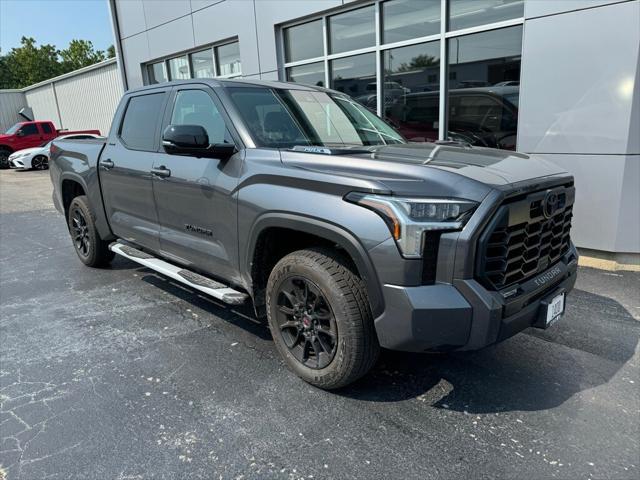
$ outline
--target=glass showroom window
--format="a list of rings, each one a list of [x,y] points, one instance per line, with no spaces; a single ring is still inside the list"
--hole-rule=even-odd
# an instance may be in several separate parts
[[[440,41],[426,43],[385,50],[383,60],[384,81],[382,86],[384,103],[383,108],[385,118],[407,139],[413,141],[435,141],[439,138],[440,58]]]
[[[336,59],[331,61],[331,88],[349,95],[373,111],[376,112],[376,88],[375,53],[368,53],[360,55]]]
[[[324,86],[325,80],[325,73],[324,62],[318,62],[314,63],[291,67],[287,68],[287,81],[300,83],[317,86]]]
[[[149,84],[155,84],[164,82],[168,81],[168,79],[165,64],[164,62],[159,62],[147,66],[148,75],[149,79]]]
[[[329,45],[330,53],[339,53],[374,46],[375,44],[375,10],[373,5],[344,13],[331,16],[328,23],[329,31]]]
[[[292,62],[324,56],[323,41],[323,36],[322,19],[284,29],[284,36],[285,58],[286,62]]]
[[[213,78],[215,75],[213,57],[213,52],[211,48],[201,51],[190,54],[191,60],[191,69],[193,78]]]
[[[403,41],[426,36],[439,34],[441,27],[441,0],[392,0],[381,3],[383,24],[382,31],[382,42],[386,44]]]
[[[449,113],[449,135],[466,141],[472,144],[495,148],[515,150],[517,129],[519,88],[522,41],[522,26],[508,28],[478,33],[449,39],[449,93],[448,97]]]
[[[241,74],[241,66],[239,44],[239,42],[229,44],[216,47],[217,70],[218,76],[233,76]]]
[[[191,78],[190,77],[189,67],[186,55],[181,57],[173,58],[168,61],[170,77],[171,80],[187,79]]]
[[[524,16],[524,0],[449,0],[449,31],[473,27],[513,19],[519,18]]]
[[[524,0],[446,0],[447,17],[443,23],[442,0],[371,0],[367,4],[305,21],[282,29],[283,61],[282,78],[295,82],[327,86],[347,94],[390,122],[408,139],[414,141],[429,141],[448,138],[463,140],[475,145],[507,149],[516,148],[518,103]]]

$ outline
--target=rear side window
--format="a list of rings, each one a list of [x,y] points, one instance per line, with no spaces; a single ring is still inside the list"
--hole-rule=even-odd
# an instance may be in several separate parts
[[[43,124],[41,124],[41,125],[43,132],[47,134],[52,133],[52,129],[50,125],[51,124],[45,123]]]
[[[129,100],[120,129],[120,138],[126,146],[132,149],[152,151],[156,151],[155,137],[157,121],[160,117],[165,93],[161,93],[144,95],[133,97]]]
[[[26,124],[22,126],[21,131],[24,135],[33,135],[38,134],[38,130],[36,124],[32,123],[30,124]]]

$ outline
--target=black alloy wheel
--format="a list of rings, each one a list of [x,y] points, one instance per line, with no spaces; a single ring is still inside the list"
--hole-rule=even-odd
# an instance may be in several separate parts
[[[76,207],[71,211],[72,229],[72,236],[76,250],[84,258],[88,258],[90,251],[90,245],[89,228],[84,214],[80,208]]]
[[[37,170],[44,170],[48,169],[48,160],[46,156],[42,155],[38,155],[33,158],[32,163],[32,168],[36,169]]]
[[[333,359],[336,353],[338,342],[336,321],[330,305],[318,286],[308,279],[298,276],[291,276],[281,284],[277,297],[277,323],[280,329],[284,343],[294,357],[302,364],[311,369],[321,369],[327,367]]]

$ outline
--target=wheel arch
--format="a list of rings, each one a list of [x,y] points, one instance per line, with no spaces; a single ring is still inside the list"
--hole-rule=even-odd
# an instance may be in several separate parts
[[[97,182],[92,183],[93,188],[88,184],[82,176],[72,172],[63,172],[60,177],[60,199],[65,218],[68,216],[68,208],[74,197],[81,195],[86,195],[88,199],[89,205],[96,220],[96,227],[101,237],[106,240],[115,239],[107,223],[102,202],[101,193]]]
[[[321,219],[286,213],[267,213],[260,217],[254,224],[249,234],[245,252],[241,267],[243,276],[253,298],[256,309],[259,315],[264,293],[261,289],[266,285],[266,281],[260,282],[259,274],[267,277],[271,270],[267,272],[261,271],[257,264],[258,259],[262,257],[263,242],[266,235],[275,230],[279,232],[286,231],[298,236],[302,240],[299,247],[290,251],[314,245],[336,246],[345,252],[353,264],[358,274],[365,283],[370,305],[374,318],[380,315],[384,309],[384,305],[382,293],[374,266],[366,250],[353,234],[342,227]],[[284,249],[285,253],[272,261],[274,266],[280,258],[291,252]]]

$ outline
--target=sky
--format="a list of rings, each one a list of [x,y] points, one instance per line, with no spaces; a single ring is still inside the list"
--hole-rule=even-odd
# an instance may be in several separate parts
[[[2,55],[8,53],[11,49],[20,45],[21,36],[34,37],[38,45],[48,43],[54,45],[60,50],[66,48],[71,39],[81,39],[91,41],[97,50],[106,50],[114,42],[107,0],[0,0],[0,47]]]

